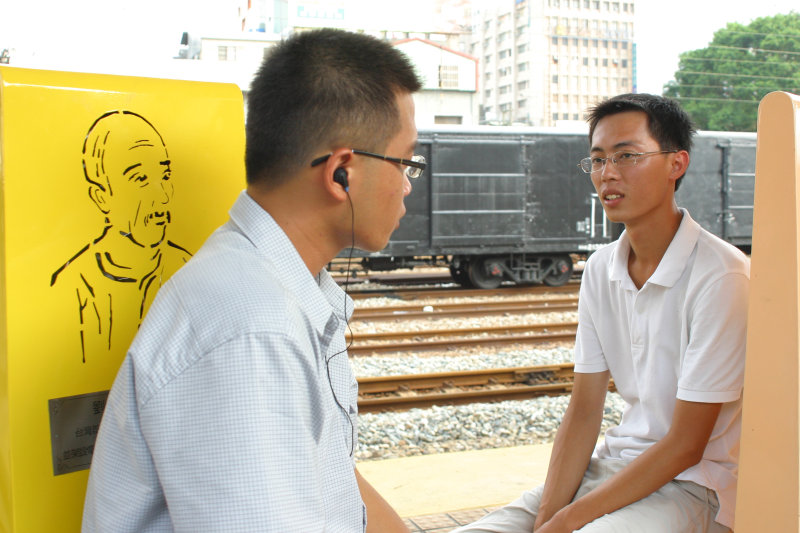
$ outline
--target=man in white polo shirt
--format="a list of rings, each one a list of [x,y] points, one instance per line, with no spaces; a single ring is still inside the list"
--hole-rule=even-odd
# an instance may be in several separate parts
[[[555,439],[546,483],[459,532],[661,532],[726,532],[733,528],[738,460],[750,261],[737,249],[704,230],[675,201],[674,195],[688,167],[694,127],[688,115],[672,100],[648,94],[623,94],[603,102],[590,111],[590,155],[579,164],[590,176],[609,219],[626,225],[618,241],[596,252],[587,262],[581,287],[575,355],[575,383],[570,403]],[[609,377],[627,404],[620,425],[608,430],[603,441],[597,445]]]

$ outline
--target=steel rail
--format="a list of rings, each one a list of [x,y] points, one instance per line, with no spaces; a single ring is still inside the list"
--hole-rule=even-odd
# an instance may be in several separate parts
[[[578,301],[577,297],[568,297],[545,300],[502,301],[458,302],[446,302],[440,303],[374,307],[368,307],[356,308],[352,316],[351,320],[370,320],[368,321],[399,319],[436,318],[462,316],[501,314],[514,314],[573,311],[577,309]]]
[[[359,378],[359,397],[358,404],[360,412],[374,412],[428,407],[436,405],[458,405],[471,403],[526,399],[547,395],[571,394],[574,383],[573,363],[540,366],[410,375]],[[613,380],[609,382],[609,391],[615,390]]]
[[[494,289],[468,289],[457,287],[443,287],[427,289],[396,287],[398,288],[365,289],[349,291],[349,295],[354,299],[364,299],[384,296],[410,300],[428,298],[452,298],[498,296],[504,296],[526,294],[530,295],[560,293],[578,293],[580,286],[580,281],[574,281],[558,287],[552,287],[541,285],[505,286]]]
[[[390,332],[355,335],[348,351],[351,355],[363,355],[371,353],[385,353],[402,351],[411,353],[419,351],[481,345],[498,345],[540,343],[546,341],[565,341],[574,340],[577,328],[577,322],[504,326],[447,330],[432,330],[412,332]],[[366,340],[378,341],[404,338],[413,340],[409,342],[365,343]],[[483,335],[489,333],[497,334],[502,332],[517,333],[510,335]],[[477,335],[482,335],[465,337],[464,335]],[[432,341],[431,337],[440,337]]]

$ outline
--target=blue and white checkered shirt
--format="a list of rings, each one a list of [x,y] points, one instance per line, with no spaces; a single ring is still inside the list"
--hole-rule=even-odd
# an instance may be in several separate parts
[[[366,514],[354,474],[353,450],[357,439],[357,384],[347,357],[344,332],[353,304],[324,270],[314,278],[285,234],[267,213],[243,191],[230,211],[230,220],[211,236],[197,254],[161,288],[125,359],[109,395],[93,457],[83,519],[83,532],[123,533],[128,532],[365,532]]]

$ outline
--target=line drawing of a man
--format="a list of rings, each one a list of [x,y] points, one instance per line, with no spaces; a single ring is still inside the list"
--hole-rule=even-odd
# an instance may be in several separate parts
[[[50,285],[75,285],[81,350],[84,364],[87,354],[108,352],[120,343],[114,341],[118,335],[125,335],[124,344],[128,343],[133,332],[114,325],[134,323],[138,326],[165,275],[169,276],[191,257],[191,253],[167,239],[167,229],[171,221],[169,206],[174,194],[171,164],[164,140],[153,125],[141,115],[128,110],[116,110],[105,113],[94,121],[85,138],[82,152],[83,172],[88,185],[88,195],[105,217],[104,226],[99,236],[91,240],[51,275]]]

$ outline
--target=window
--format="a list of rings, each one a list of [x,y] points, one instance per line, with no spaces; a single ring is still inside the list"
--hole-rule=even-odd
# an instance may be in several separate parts
[[[445,116],[435,115],[434,118],[434,124],[459,125],[463,123],[463,116]]]
[[[518,65],[518,71],[521,72],[527,71],[528,67],[528,62],[524,62],[519,64]]]
[[[552,113],[552,119],[554,122],[558,120],[558,113]]]
[[[439,88],[459,88],[459,82],[458,65],[439,65]]]
[[[552,75],[552,83],[558,83],[558,75]]]
[[[588,66],[589,62],[589,58],[587,57],[583,57],[582,59],[582,63],[584,66]]]
[[[518,100],[517,105],[518,108],[525,108],[527,104],[527,103],[526,99],[520,99],[522,100]]]
[[[492,90],[490,89],[486,89],[485,92],[485,98],[491,98],[492,92]]]
[[[218,61],[236,61],[236,47],[232,46],[218,46]]]
[[[562,119],[565,120],[569,120],[569,113],[563,113],[562,115]]]

